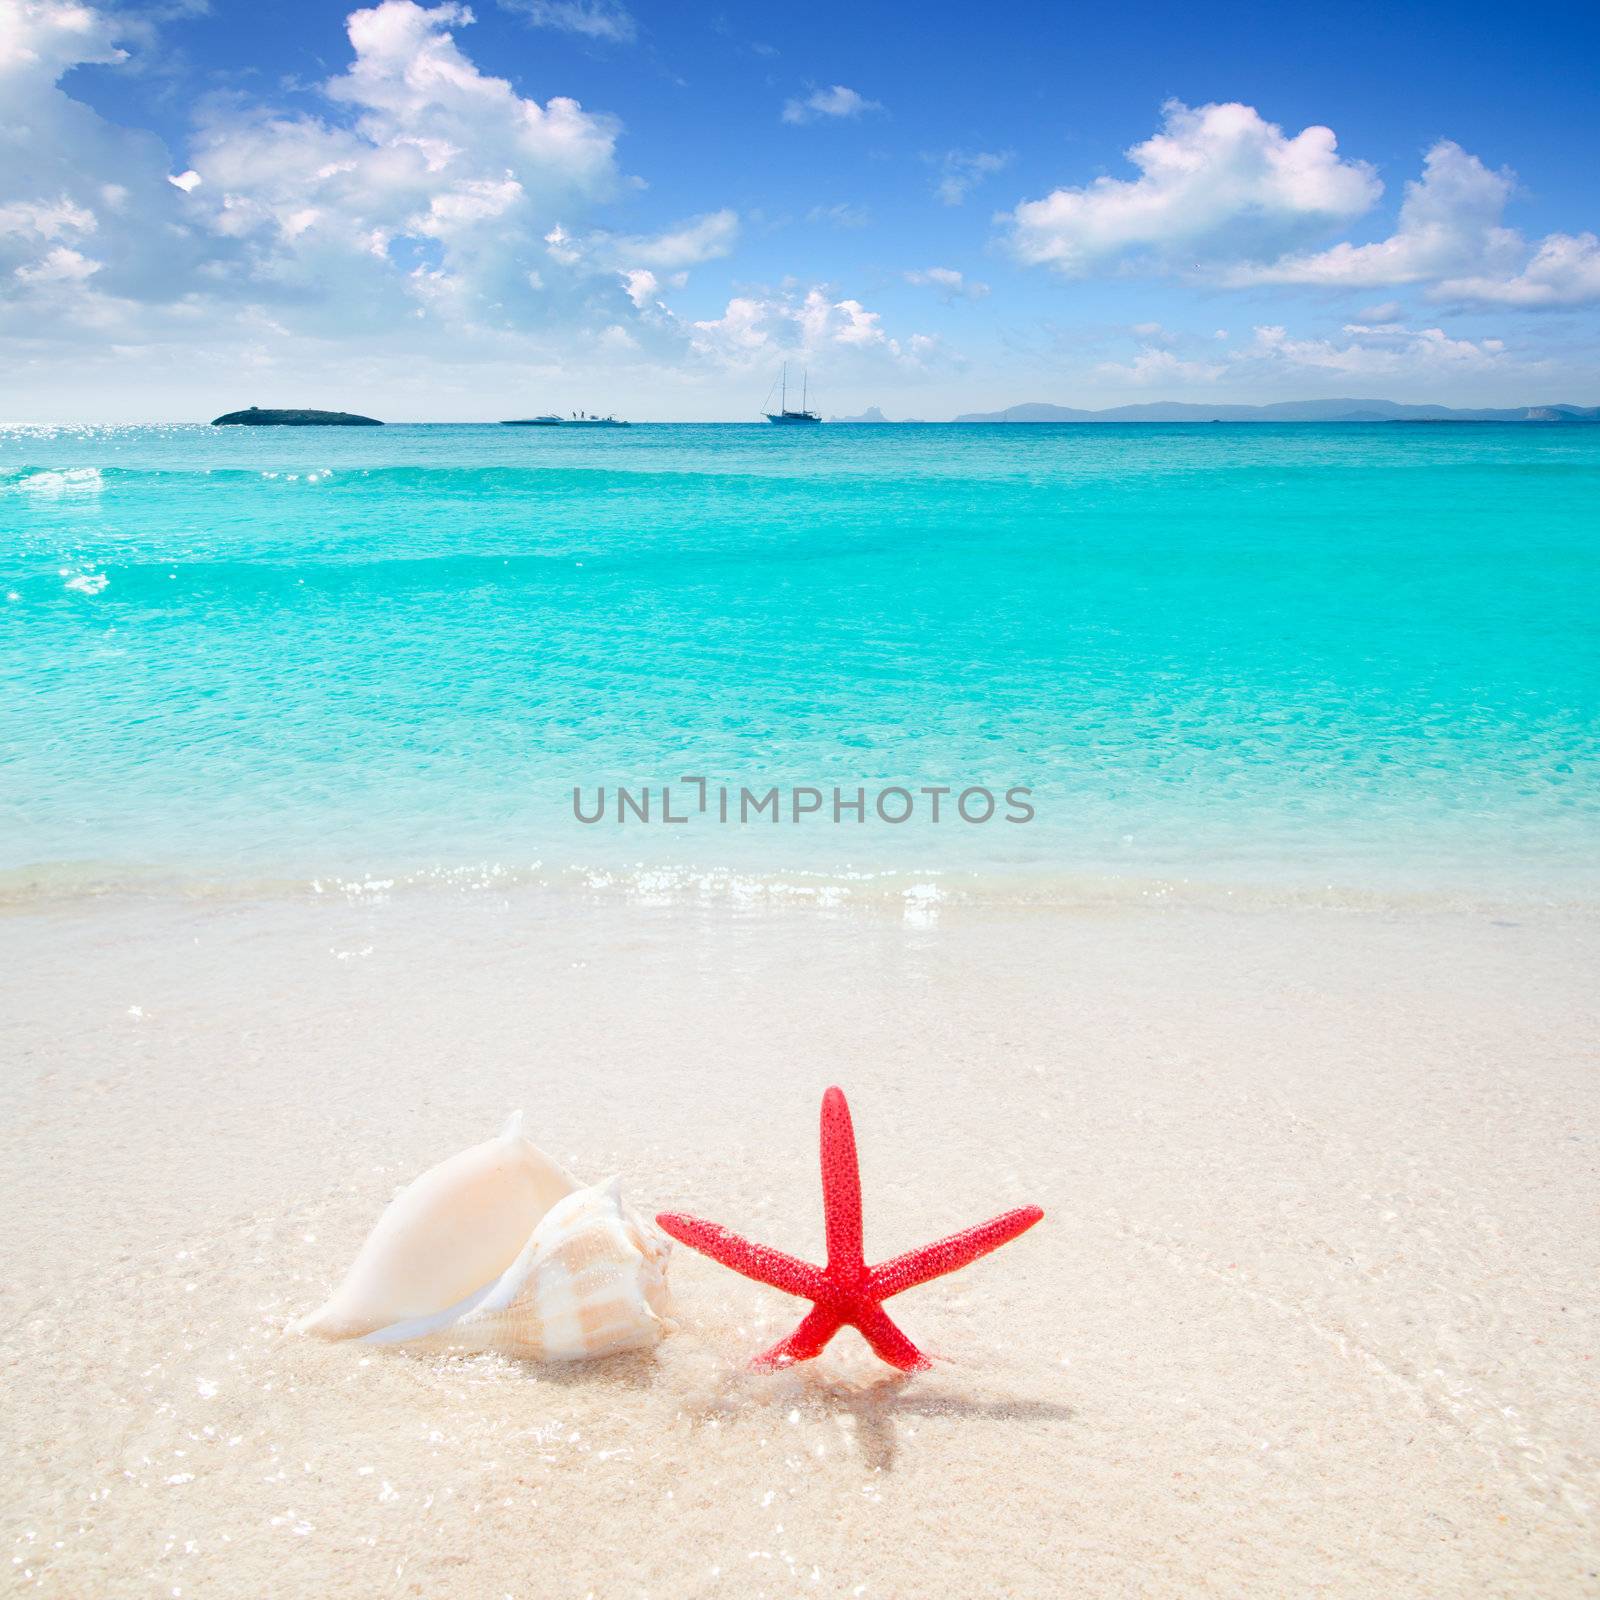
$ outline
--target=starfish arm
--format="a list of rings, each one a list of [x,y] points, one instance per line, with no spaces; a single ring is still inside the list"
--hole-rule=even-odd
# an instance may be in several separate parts
[[[751,1242],[719,1225],[679,1213],[659,1213],[655,1221],[671,1237],[747,1277],[806,1299],[826,1299],[831,1297],[827,1278],[819,1268],[766,1246]]]
[[[881,1306],[875,1304],[861,1314],[855,1324],[873,1350],[881,1359],[902,1371],[908,1372],[930,1368],[932,1364],[904,1334],[883,1310]]]
[[[864,1269],[862,1211],[859,1166],[851,1116],[844,1094],[836,1087],[830,1087],[824,1095],[821,1114],[821,1167],[826,1225],[827,1260],[830,1269]]]
[[[762,1370],[785,1366],[816,1357],[842,1326],[842,1319],[837,1313],[822,1306],[816,1306],[789,1335],[751,1361],[751,1368]]]
[[[898,1294],[956,1270],[1011,1241],[1042,1219],[1044,1211],[1036,1205],[1011,1211],[989,1221],[879,1264],[868,1275],[868,1292],[880,1299]]]

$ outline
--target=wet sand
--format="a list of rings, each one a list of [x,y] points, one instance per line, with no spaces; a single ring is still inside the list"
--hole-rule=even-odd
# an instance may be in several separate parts
[[[1575,910],[1092,906],[1073,910],[708,909],[560,895],[413,891],[390,898],[92,898],[10,908],[0,920],[6,991],[3,1082],[4,1530],[18,1592],[61,1597],[512,1597],[849,1596],[1579,1596],[1600,1586],[1597,1359],[1600,922]],[[740,1365],[796,1318],[800,1305],[678,1250],[671,1266],[682,1328],[653,1355],[567,1369],[322,1345],[281,1331],[323,1296],[396,1186],[525,1109],[531,1134],[585,1178],[618,1171],[634,1205],[692,1210],[814,1259],[822,1248],[815,1123],[822,1088],[848,1090],[861,1146],[870,1255],[886,1256],[1019,1203],[1039,1202],[1047,1221],[992,1258],[895,1303],[906,1332],[944,1359],[932,1375],[896,1378],[847,1331],[818,1363],[768,1377]]]

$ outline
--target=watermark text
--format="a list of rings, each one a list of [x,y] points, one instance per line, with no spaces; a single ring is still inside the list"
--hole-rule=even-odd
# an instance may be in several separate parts
[[[1013,785],[1001,790],[982,784],[891,785],[882,787],[799,784],[750,787],[742,784],[715,783],[703,776],[684,776],[672,784],[629,786],[574,786],[572,793],[572,816],[583,825],[685,825],[703,818],[717,825],[773,824],[850,825],[868,823],[982,826],[994,822],[1024,826],[1037,816],[1029,786]]]

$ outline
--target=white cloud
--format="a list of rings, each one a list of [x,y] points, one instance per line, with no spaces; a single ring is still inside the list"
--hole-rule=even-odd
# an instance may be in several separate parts
[[[630,11],[613,0],[500,0],[505,8],[524,16],[531,25],[619,43],[633,42],[637,36],[637,25]]]
[[[1013,152],[964,151],[951,149],[941,158],[942,174],[935,190],[939,198],[947,206],[958,206],[964,203],[970,192],[989,176],[1004,169],[1013,159]]]
[[[1176,101],[1167,103],[1163,131],[1126,152],[1141,175],[1134,181],[1102,177],[1081,188],[1059,188],[1043,199],[1021,203],[1009,217],[1012,247],[1025,263],[1048,265],[1067,275],[1083,275],[1133,256],[1188,263],[1197,257],[1250,255],[1305,229],[1360,215],[1378,199],[1382,186],[1366,163],[1340,159],[1334,134],[1327,127],[1310,126],[1291,139],[1251,107],[1235,103],[1189,107]]]
[[[638,311],[656,303],[659,286],[655,273],[645,269],[633,269],[621,273],[627,297]]]
[[[959,270],[942,267],[906,271],[903,276],[908,284],[934,288],[947,304],[959,299],[976,300],[985,297],[990,293],[990,285],[974,280],[967,280]]]
[[[1475,301],[1536,309],[1580,305],[1600,300],[1600,240],[1593,234],[1552,233],[1534,244],[1503,222],[1503,214],[1516,189],[1515,175],[1507,170],[1493,171],[1452,141],[1440,140],[1426,154],[1421,179],[1407,183],[1394,232],[1383,240],[1357,245],[1345,241],[1319,252],[1285,256],[1268,265],[1238,265],[1225,276],[1233,284],[1304,284],[1337,288],[1422,284],[1430,299]],[[1383,308],[1399,315],[1398,304]]]
[[[611,242],[616,254],[656,267],[667,269],[689,266],[732,254],[739,232],[739,218],[732,209],[725,209],[685,221],[657,236],[622,238]]]
[[[867,112],[883,110],[879,102],[867,99],[855,90],[842,85],[835,85],[830,88],[818,90],[804,98],[792,98],[786,102],[781,118],[785,123],[802,124],[822,118],[856,118]]]
[[[847,230],[859,229],[868,226],[871,220],[871,214],[865,206],[847,202],[839,202],[832,205],[818,205],[811,208],[806,215],[806,221],[813,224],[824,224]]]
[[[678,288],[687,281],[687,267],[732,254],[740,232],[739,217],[730,208],[680,222],[654,235],[616,235],[597,228],[579,236],[559,223],[542,236],[546,256],[577,278],[588,272],[598,275],[616,274],[625,285],[648,279],[651,286],[643,301],[635,299],[636,308],[652,302],[660,285],[657,272],[666,274],[665,281]]]
[[[74,66],[89,63],[116,63],[128,58],[118,43],[119,32],[109,20],[87,5],[64,3],[35,3],[31,0],[0,0],[0,78],[12,91],[31,83],[53,85],[57,77]]]
[[[1519,237],[1499,222],[1516,183],[1512,173],[1489,171],[1480,160],[1449,141],[1438,141],[1426,154],[1422,178],[1406,184],[1395,232],[1386,239],[1363,245],[1341,243],[1321,252],[1285,256],[1267,266],[1237,266],[1226,276],[1236,284],[1308,284],[1366,288],[1431,281],[1474,264],[1509,260],[1519,252]]]
[[[783,356],[813,357],[829,353],[836,362],[841,358],[874,358],[913,368],[934,356],[938,348],[936,340],[920,333],[903,340],[892,337],[882,328],[880,313],[870,311],[854,298],[835,299],[815,286],[803,294],[745,295],[730,299],[721,317],[690,323],[693,348],[732,367],[749,367]]]
[[[548,255],[562,266],[573,266],[583,259],[583,250],[566,228],[558,223],[542,236]]]
[[[1368,164],[1339,158],[1332,130],[1311,126],[1292,139],[1248,106],[1233,104],[1191,108],[1171,102],[1162,133],[1127,152],[1141,175],[1133,181],[1105,177],[1019,206],[1009,217],[1011,244],[1021,259],[1075,276],[1142,265],[1182,268],[1230,288],[1285,285],[1352,290],[1419,284],[1433,300],[1473,301],[1531,308],[1573,306],[1600,301],[1600,239],[1593,233],[1553,233],[1533,243],[1502,220],[1517,184],[1510,170],[1494,170],[1450,140],[1439,140],[1427,151],[1421,176],[1406,184],[1392,234],[1368,243],[1343,241],[1321,249],[1285,249],[1286,235],[1356,218],[1376,202],[1383,188]]]
[[[31,284],[54,283],[82,283],[101,270],[101,263],[65,246],[56,246],[35,262],[14,268],[14,276],[20,281]]]
[[[350,114],[347,122],[225,101],[206,107],[191,159],[200,181],[192,193],[212,230],[240,244],[249,277],[258,291],[338,304],[340,314],[382,315],[409,297],[433,314],[515,323],[535,292],[529,277],[537,258],[559,253],[542,247],[572,213],[580,213],[617,191],[616,123],[560,96],[543,105],[518,95],[506,80],[484,74],[461,51],[451,30],[472,20],[466,7],[448,3],[427,9],[408,0],[385,0],[347,19],[354,57],[347,71],[321,86],[326,100]]]
[[[1184,360],[1169,349],[1146,344],[1130,364],[1102,363],[1095,370],[1103,376],[1140,386],[1159,384],[1180,386],[1214,381],[1227,370],[1224,364]]]
[[[1146,338],[1131,362],[1101,362],[1095,374],[1127,386],[1150,388],[1215,387],[1220,379],[1231,388],[1277,387],[1282,378],[1304,382],[1311,378],[1446,378],[1474,377],[1517,368],[1501,339],[1457,339],[1437,327],[1411,329],[1396,323],[1344,325],[1338,337],[1293,337],[1283,325],[1257,325],[1250,344],[1218,352],[1214,342],[1224,334],[1213,335],[1205,354],[1184,355],[1170,346],[1187,342],[1185,337],[1162,327]]]
[[[1530,308],[1568,307],[1600,301],[1600,238],[1590,231],[1577,236],[1556,232],[1545,237],[1520,271],[1500,276],[1481,274],[1447,279],[1437,286],[1437,297],[1474,300]]]
[[[171,169],[163,143],[148,132],[113,126],[57,86],[62,75],[79,65],[116,65],[128,59],[121,42],[125,25],[86,6],[54,0],[0,0],[0,277],[15,286],[0,313],[33,328],[52,306],[77,316],[85,311],[84,295],[165,296],[191,269],[198,255],[182,194],[165,180]]]
[[[92,233],[98,227],[98,220],[94,212],[76,204],[69,196],[63,194],[50,201],[18,201],[0,206],[0,236],[9,235],[38,241],[55,240]]]
[[[1454,339],[1438,327],[1413,330],[1392,325],[1374,326],[1351,324],[1344,326],[1345,343],[1327,339],[1292,339],[1282,326],[1257,326],[1253,343],[1236,358],[1241,361],[1267,361],[1299,371],[1311,371],[1365,377],[1397,375],[1410,376],[1422,371],[1434,373],[1479,373],[1505,363],[1505,344],[1497,339]]]

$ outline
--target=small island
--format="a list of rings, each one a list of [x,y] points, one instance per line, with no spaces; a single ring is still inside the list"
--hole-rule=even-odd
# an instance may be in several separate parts
[[[212,426],[383,426],[382,420],[351,413],[310,409],[264,409],[253,406],[246,410],[230,412],[213,419]]]

